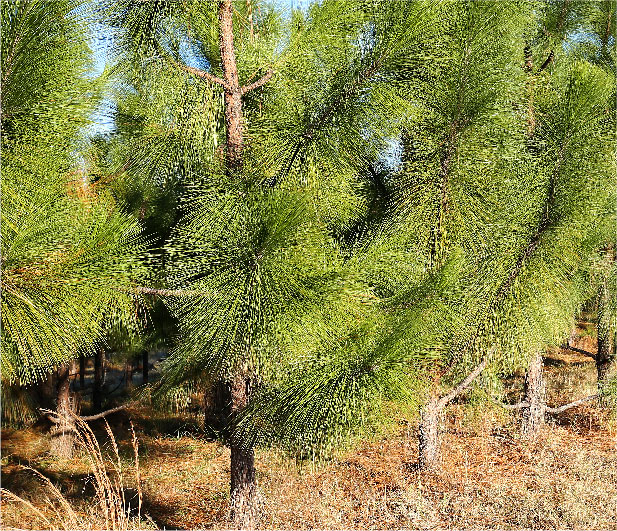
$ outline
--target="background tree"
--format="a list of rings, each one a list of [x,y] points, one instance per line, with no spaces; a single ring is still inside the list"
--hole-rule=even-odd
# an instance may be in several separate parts
[[[2,223],[2,379],[25,385],[41,379],[56,366],[64,366],[100,337],[100,321],[104,312],[124,312],[131,303],[130,286],[139,270],[136,258],[140,248],[138,223],[124,213],[108,194],[91,186],[79,153],[81,132],[97,99],[97,85],[85,77],[91,62],[81,17],[87,15],[83,7],[73,2],[33,2],[6,3],[2,11],[2,142],[3,164]],[[70,408],[66,378],[59,378],[57,412]],[[69,428],[60,425],[60,434],[66,434]],[[62,445],[65,453],[70,453],[70,445]],[[59,374],[67,375],[65,366]]]

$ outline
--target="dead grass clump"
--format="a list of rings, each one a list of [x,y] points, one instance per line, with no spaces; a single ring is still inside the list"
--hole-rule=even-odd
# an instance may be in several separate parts
[[[73,418],[76,429],[76,443],[84,459],[88,462],[95,493],[93,502],[85,507],[73,506],[54,483],[39,471],[31,467],[21,466],[20,469],[27,471],[41,483],[44,494],[43,503],[33,501],[2,488],[2,528],[16,527],[24,528],[24,522],[28,521],[33,529],[43,528],[50,529],[106,529],[117,531],[152,528],[141,516],[142,499],[138,453],[138,441],[132,429],[132,443],[135,459],[134,469],[136,490],[127,488],[122,465],[116,441],[109,425],[105,423],[107,433],[112,450],[111,457],[106,457],[103,453],[96,437],[88,425],[77,417]]]

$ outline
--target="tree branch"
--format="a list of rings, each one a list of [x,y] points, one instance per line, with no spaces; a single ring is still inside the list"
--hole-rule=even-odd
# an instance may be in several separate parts
[[[230,91],[231,89],[228,83],[224,80],[207,72],[197,68],[188,66],[178,62],[174,60],[172,60],[177,67],[185,71],[212,82],[221,85],[225,90]]]
[[[477,378],[487,365],[488,356],[485,356],[469,375],[451,391],[439,399],[438,404],[439,409],[442,409],[444,407],[457,396],[461,393]]]
[[[546,69],[549,65],[554,59],[554,52],[555,51],[551,50],[547,58],[544,62],[540,67],[538,71],[538,73],[539,73]]]
[[[521,402],[514,404],[510,404],[500,403],[500,404],[504,409],[513,410],[522,409],[530,406],[531,405],[527,402]]]
[[[565,350],[568,350],[576,352],[585,355],[594,359],[596,358],[596,355],[592,353],[585,350],[570,346],[571,345],[563,345],[561,348]]]
[[[577,406],[594,399],[599,398],[600,395],[596,394],[595,395],[591,395],[583,398],[579,400],[566,404],[556,408],[546,407],[546,412],[554,414],[558,414],[563,412],[569,409]]]
[[[210,293],[202,291],[196,290],[179,290],[165,289],[151,288],[140,286],[136,286],[130,290],[136,293],[156,295],[165,296],[173,296],[178,297],[196,295],[210,295]]]
[[[514,404],[507,404],[500,401],[492,397],[490,397],[491,401],[496,404],[508,410],[514,410],[521,409],[527,407],[529,407],[529,403],[524,401]]]
[[[242,95],[243,95],[263,85],[269,81],[272,77],[274,73],[273,69],[269,69],[264,76],[263,76],[258,80],[248,85],[241,87],[241,91]]]
[[[85,421],[90,421],[97,420],[106,416],[113,413],[126,409],[134,404],[134,401],[126,404],[110,409],[94,415],[87,416],[71,415],[71,416],[78,420]],[[57,412],[53,411],[45,410],[40,410],[44,416],[47,416],[54,423],[58,423],[60,420],[60,416]]]
[[[83,421],[91,421],[99,419],[105,417],[105,416],[125,409],[132,405],[130,402],[129,404],[125,404],[121,406],[104,411],[98,414],[87,416],[79,416],[78,418]]]

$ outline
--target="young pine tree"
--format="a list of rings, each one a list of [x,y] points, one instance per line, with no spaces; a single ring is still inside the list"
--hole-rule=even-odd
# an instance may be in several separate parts
[[[84,77],[90,65],[90,55],[84,29],[85,8],[74,2],[8,2],[2,9],[2,147],[3,162],[2,183],[2,379],[23,386],[44,378],[54,367],[60,367],[57,410],[63,419],[70,408],[66,365],[99,338],[101,319],[105,312],[126,310],[131,300],[129,288],[136,272],[136,255],[140,248],[139,227],[135,220],[125,215],[108,195],[91,186],[78,151],[84,128],[95,103],[96,86]],[[69,427],[61,421],[58,452],[70,454]]]

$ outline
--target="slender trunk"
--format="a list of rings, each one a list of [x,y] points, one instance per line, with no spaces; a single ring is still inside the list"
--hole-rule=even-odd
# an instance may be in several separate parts
[[[232,434],[230,443],[231,455],[230,515],[230,519],[236,527],[244,529],[255,529],[259,515],[259,499],[257,488],[254,458],[254,447],[243,444],[242,440],[235,439]],[[250,395],[250,379],[246,373],[240,372],[231,381],[231,407],[232,423],[248,404]]]
[[[134,360],[135,359],[131,358],[126,361],[125,366],[125,379],[126,387],[130,389],[133,385],[133,374]]]
[[[418,431],[418,447],[419,453],[418,468],[430,471],[438,471],[441,467],[441,458],[439,432],[439,422],[448,404],[467,389],[483,371],[487,365],[488,357],[493,353],[494,347],[487,356],[483,357],[478,365],[455,387],[448,393],[440,397],[433,396],[424,406],[421,411],[421,418]]]
[[[238,170],[242,165],[243,138],[242,101],[242,93],[239,81],[234,46],[232,4],[232,0],[221,0],[219,4],[219,15],[220,34],[219,43],[222,67],[224,78],[227,83],[224,94],[225,119],[226,127],[226,158],[228,171]]]
[[[532,439],[536,437],[545,422],[546,409],[545,394],[545,382],[543,376],[543,362],[542,355],[538,354],[531,360],[529,364],[525,382],[525,402],[529,405],[523,409],[522,424],[522,433],[525,438]]]
[[[73,456],[74,444],[74,424],[70,414],[73,412],[73,402],[71,398],[69,365],[67,364],[60,367],[57,372],[56,392],[57,396],[57,404],[56,408],[57,416],[51,431],[52,440],[50,451],[56,457],[69,459]]]
[[[595,359],[597,371],[597,375],[598,391],[605,385],[612,373],[615,363],[615,343],[611,333],[599,322],[598,325],[598,345],[597,354]]]
[[[219,0],[219,43],[223,75],[226,83],[224,97],[226,132],[226,169],[229,174],[233,174],[242,168],[244,143],[243,132],[242,88],[239,82],[234,45],[232,0]],[[254,529],[257,524],[259,516],[259,497],[257,491],[253,448],[236,439],[232,433],[230,438],[231,460],[230,499],[230,519],[237,528]],[[247,371],[239,370],[232,378],[231,385],[230,418],[232,429],[236,418],[248,405],[250,394],[251,374]],[[264,82],[269,78],[263,77]]]
[[[79,360],[79,375],[80,389],[84,390],[85,384],[85,362],[86,360],[84,355],[80,355]]]
[[[229,431],[228,427],[230,418],[231,392],[229,382],[223,379],[219,379],[214,382],[212,386],[205,391],[204,398],[204,418],[205,426],[222,435],[225,442],[229,441]]]
[[[96,349],[94,356],[94,381],[92,393],[92,401],[93,409],[96,413],[102,410],[102,389],[103,373],[104,353],[103,349]]]
[[[45,379],[36,384],[36,391],[38,402],[42,408],[50,410],[54,409],[57,401],[57,395],[55,383],[56,378],[54,370],[53,372],[48,373]]]
[[[419,458],[418,465],[420,469],[427,470],[438,470],[441,466],[441,461],[439,433],[439,421],[444,408],[440,406],[438,398],[434,397],[421,409],[421,418],[418,431]]]
[[[142,368],[143,382],[144,384],[148,383],[148,379],[149,377],[148,373],[149,369],[149,354],[147,350],[144,350],[142,354]]]

